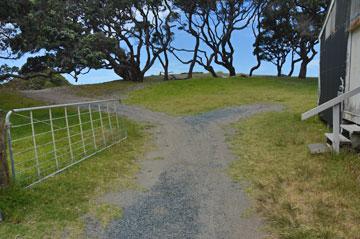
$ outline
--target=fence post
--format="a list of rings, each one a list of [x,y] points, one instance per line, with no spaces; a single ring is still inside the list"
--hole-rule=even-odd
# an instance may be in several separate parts
[[[49,118],[51,130],[52,141],[53,145],[54,156],[56,164],[56,168],[59,169],[59,164],[57,154],[57,150],[55,137],[54,128],[52,112],[52,110],[50,107],[49,112]]]
[[[101,107],[99,103],[98,108],[99,114],[101,127],[102,133],[104,144],[105,146],[106,144],[106,139],[104,129],[104,125],[102,116]]]
[[[116,135],[118,135],[117,139],[122,139],[123,137],[121,129],[119,123],[118,112],[116,103],[114,100],[114,106],[113,104],[114,109],[114,113],[116,118],[116,126],[117,132],[116,130]]]
[[[116,117],[116,122],[118,130],[120,129],[118,116],[118,112],[116,102],[114,102],[114,113]]]
[[[94,128],[92,113],[91,104],[89,104],[88,109],[89,107],[89,112],[90,120],[91,128],[93,137],[94,147],[96,151],[97,149],[96,138]]]
[[[36,166],[37,173],[39,178],[41,177],[41,173],[39,161],[38,148],[37,149],[36,135],[34,121],[33,116],[33,112],[31,109],[30,114],[30,118],[32,133],[32,137],[34,149],[34,153]]]
[[[83,148],[84,155],[86,155],[86,147],[84,137],[83,130],[83,126],[82,124],[81,113],[79,105],[77,109],[78,110],[78,114],[80,130],[81,137]]]
[[[72,162],[74,162],[74,156],[72,146],[71,136],[69,124],[68,114],[67,107],[65,107],[64,110],[65,116],[65,120],[67,131],[68,142],[70,154]]]
[[[4,187],[9,185],[10,181],[9,173],[9,169],[7,160],[6,155],[6,132],[4,118],[4,114],[1,110],[0,113],[0,187]]]

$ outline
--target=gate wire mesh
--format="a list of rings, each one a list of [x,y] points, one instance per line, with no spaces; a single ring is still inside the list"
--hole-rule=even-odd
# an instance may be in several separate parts
[[[8,121],[7,125],[8,129],[9,151],[12,168],[12,174],[17,183],[29,187],[74,165],[118,143],[127,138],[127,131],[122,120],[118,115],[118,100],[107,100],[90,102],[19,109],[15,109],[8,113]]]

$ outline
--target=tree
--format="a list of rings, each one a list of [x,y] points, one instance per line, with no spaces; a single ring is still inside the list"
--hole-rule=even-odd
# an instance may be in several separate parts
[[[235,50],[232,41],[233,32],[245,29],[250,23],[256,11],[257,6],[256,1],[244,0],[230,0],[226,1],[210,1],[205,8],[202,9],[202,14],[199,15],[200,20],[200,24],[195,23],[195,27],[200,27],[202,22],[206,25],[201,30],[200,38],[211,50],[214,54],[214,62],[219,65],[222,66],[228,70],[230,76],[236,76],[236,71],[233,62]]]
[[[254,53],[257,57],[257,64],[254,68],[255,70],[259,66],[262,60],[267,60],[272,62],[277,66],[278,74],[282,64],[285,64],[287,56],[291,53],[291,68],[288,75],[291,76],[297,63],[301,62],[299,78],[305,78],[307,74],[307,65],[313,60],[317,53],[315,46],[318,44],[318,36],[322,26],[330,1],[328,0],[292,0],[288,1],[272,0],[267,0],[264,9],[258,17],[261,21],[257,26],[257,33],[255,30],[256,39],[254,46]],[[267,50],[266,57],[260,60],[260,55],[262,50]],[[259,46],[261,40],[263,45],[262,49]],[[274,37],[273,41],[265,38]],[[264,44],[270,44],[266,48]],[[291,51],[288,53],[290,44]],[[280,9],[286,9],[283,11]]]
[[[205,22],[202,23],[195,26],[195,25],[199,20],[199,15],[203,14],[203,9],[206,9],[209,1],[197,1],[179,0],[175,0],[174,3],[177,8],[183,13],[181,18],[178,19],[179,26],[179,30],[183,31],[189,34],[194,40],[194,45],[193,49],[178,48],[174,46],[171,47],[171,52],[181,63],[189,65],[188,78],[192,78],[194,68],[196,64],[200,65],[214,77],[218,77],[212,65],[215,55],[214,53],[209,53],[206,51],[201,49],[201,31],[203,31],[205,27]],[[183,60],[179,57],[178,53],[185,53],[183,52],[192,54],[191,60]]]
[[[308,64],[312,61],[317,54],[315,47],[319,42],[318,37],[322,27],[327,11],[328,7],[330,4],[330,0],[294,0],[294,7],[292,13],[292,19],[295,38],[294,51],[299,58],[294,61],[301,61],[301,65],[299,74],[299,78],[306,78],[307,74],[307,68]]]
[[[213,62],[227,69],[230,76],[236,76],[236,70],[233,61],[235,50],[232,40],[233,33],[246,28],[250,23],[255,13],[258,6],[257,1],[243,0],[228,0],[224,1],[208,0],[189,1],[177,0],[176,4],[184,13],[185,20],[181,24],[181,30],[185,31],[195,39],[194,49],[182,49],[172,48],[179,52],[187,52],[193,54],[192,59],[185,61],[178,58],[182,63],[190,64],[189,77],[191,77],[193,68],[196,63],[202,66],[216,77],[216,74],[212,66]],[[203,43],[203,49],[199,49]]]
[[[155,31],[153,37],[152,44],[154,45],[153,50],[157,51],[161,50],[163,52],[157,56],[164,70],[164,80],[169,80],[169,57],[170,45],[174,38],[174,32],[171,30],[177,26],[174,24],[179,17],[178,13],[174,11],[170,1],[166,0],[163,0],[163,4],[152,4],[149,6],[152,12],[154,19],[155,24],[154,25]]]
[[[142,81],[146,72],[152,67],[155,61],[162,53],[167,59],[167,54],[168,46],[173,37],[171,23],[175,15],[170,6],[168,1],[153,0],[109,1],[102,1],[99,6],[98,1],[84,1],[84,7],[86,9],[85,16],[87,22],[86,26],[94,31],[103,34],[106,39],[116,39],[116,46],[112,49],[104,49],[100,50],[107,56],[103,59],[102,66],[112,69],[124,79],[138,81]],[[165,62],[161,60],[165,68],[169,67],[166,58]]]
[[[266,7],[265,7],[257,26],[258,30],[257,36],[254,45],[254,55],[256,55],[259,63],[263,60],[273,63],[276,67],[278,76],[282,76],[282,69],[285,63],[288,56],[292,49],[292,37],[289,33],[293,29],[289,20],[291,13],[292,6],[290,1],[285,2],[280,0],[274,1],[274,0],[267,3]]]
[[[22,20],[18,17],[21,15],[27,15],[31,8],[31,3],[27,1],[4,1],[1,3],[0,14],[0,59],[5,60],[14,60],[18,59],[22,56],[21,52],[17,49],[20,44],[20,39],[17,38],[18,34],[20,30],[18,21]],[[11,74],[19,70],[18,67],[11,67],[6,64],[0,66],[0,82],[6,80],[5,75]],[[13,44],[15,47],[12,48]]]
[[[17,59],[21,56],[19,51],[15,48],[15,51],[13,52],[10,45],[15,38],[18,42],[20,39],[16,39],[17,33],[20,29],[17,23],[22,20],[18,16],[26,16],[29,12],[32,6],[30,1],[23,1],[15,0],[13,1],[5,0],[1,2],[0,15],[0,59]],[[26,19],[23,19],[23,24]]]
[[[166,27],[163,22],[168,26],[173,17],[172,11],[169,17],[163,18],[170,8],[169,3],[164,7],[164,1],[158,0],[137,0],[127,1],[105,0],[101,1],[89,0],[76,1],[72,0],[61,1],[51,0],[28,1],[31,6],[30,11],[25,15],[18,14],[14,19],[13,25],[18,27],[16,36],[12,38],[7,47],[13,52],[17,52],[21,55],[28,53],[37,53],[38,56],[30,57],[24,67],[15,74],[3,74],[3,78],[14,76],[22,76],[26,73],[42,72],[46,69],[51,69],[51,73],[71,73],[77,79],[78,74],[86,74],[91,69],[111,69],[125,80],[142,81],[145,74],[165,50],[173,36],[168,27],[165,39],[160,31],[165,31]],[[154,9],[160,10],[164,14],[154,13]],[[3,66],[3,70],[10,70]],[[2,24],[3,29],[6,24]]]
[[[58,73],[73,73],[74,78],[88,67],[85,60],[81,59],[83,52],[78,50],[83,47],[83,40],[86,36],[86,32],[84,32],[78,19],[78,8],[76,2],[66,2],[66,4],[58,1],[47,1],[43,0],[35,1],[16,1],[4,0],[5,10],[1,12],[0,32],[10,33],[2,36],[1,40],[2,44],[1,54],[4,56],[4,52],[11,52],[5,57],[8,59],[17,59],[28,53],[33,54],[21,68],[11,67],[4,65],[0,67],[0,80],[4,80],[10,77],[26,78],[41,76],[47,76]]]
[[[254,67],[253,66],[250,70],[249,76],[253,76],[254,71],[255,71],[259,68],[260,68],[262,60],[263,60],[262,57],[260,46],[260,42],[258,36],[259,35],[261,34],[261,23],[262,13],[264,10],[268,1],[269,0],[265,0],[263,1],[259,1],[257,11],[255,15],[254,20],[252,24],[252,31],[255,38],[255,41],[253,45],[254,48],[253,53],[256,57],[257,63]]]

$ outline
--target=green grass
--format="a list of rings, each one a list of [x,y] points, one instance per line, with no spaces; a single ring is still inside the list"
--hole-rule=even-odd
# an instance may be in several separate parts
[[[106,83],[96,84],[82,85],[76,86],[74,85],[69,88],[77,95],[86,97],[103,96],[108,96],[108,97],[114,94],[115,93],[125,93],[130,89],[133,87],[137,87],[135,86],[139,84],[135,82],[125,81],[121,81],[117,80],[117,81],[108,82]]]
[[[137,187],[134,182],[134,175],[139,169],[134,159],[145,152],[147,136],[144,127],[127,120],[122,119],[128,130],[128,139],[95,156],[36,186],[27,190],[17,185],[13,185],[9,188],[0,190],[0,210],[4,213],[5,220],[0,227],[0,238],[62,238],[65,234],[67,238],[83,238],[83,217],[88,214],[93,216],[106,225],[111,219],[121,216],[121,209],[110,205],[99,204],[95,199],[108,191],[119,190]],[[17,92],[0,92],[0,108],[7,109],[36,105],[41,103],[21,97]],[[14,132],[14,137],[20,137],[28,134],[30,129]],[[37,131],[46,130],[48,126],[39,124]],[[54,111],[54,116],[64,114],[60,111]],[[14,121],[20,124],[21,120],[14,117]],[[46,140],[39,137],[39,143]],[[47,115],[42,113],[37,118]],[[16,146],[20,149],[22,145]],[[22,157],[17,159],[21,161]]]
[[[288,111],[281,113],[269,113],[256,116],[236,124],[237,133],[234,138],[229,139],[233,150],[241,158],[231,165],[230,173],[234,179],[241,182],[246,181],[251,182],[249,189],[250,193],[256,200],[256,207],[266,218],[273,232],[280,238],[356,238],[360,235],[360,189],[359,185],[360,171],[359,155],[344,152],[339,156],[328,154],[317,156],[311,156],[308,152],[306,145],[311,143],[324,141],[323,134],[327,129],[317,120],[311,120],[307,122],[300,122],[297,112]]]
[[[352,153],[343,153],[339,156],[328,154],[317,156],[312,156],[308,153],[307,144],[320,142],[324,142],[324,133],[328,130],[316,117],[304,122],[300,121],[300,114],[315,106],[317,101],[317,85],[315,80],[282,79],[258,77],[260,78],[204,79],[168,82],[137,91],[130,95],[129,103],[142,105],[153,110],[162,111],[174,115],[194,114],[223,107],[259,103],[278,103],[286,106],[285,112],[260,114],[234,124],[236,134],[228,137],[229,143],[239,159],[231,164],[229,172],[233,179],[244,184],[248,191],[255,201],[255,207],[265,218],[273,238],[299,239],[326,238],[359,238],[360,232],[360,157]]]
[[[41,104],[42,103],[31,99],[30,99],[22,97],[18,92],[11,89],[5,88],[0,88],[0,110],[7,111],[11,109],[17,108],[28,107]]]
[[[129,93],[129,92],[138,88],[142,88],[161,83],[163,83],[162,77],[158,76],[148,76],[144,78],[144,82],[135,82],[119,80],[97,84],[79,85],[73,85],[67,89],[71,90],[75,95],[92,98],[95,97],[99,97],[116,98],[123,97]]]
[[[311,80],[303,81],[295,79],[282,79],[257,77],[255,78],[242,78],[218,79],[208,78],[180,81],[171,81],[160,84],[153,85],[141,90],[131,93],[129,99],[125,102],[131,104],[142,105],[154,111],[162,111],[174,115],[193,114],[212,110],[223,107],[245,104],[262,103],[280,103],[289,107],[293,110],[299,110],[304,104],[316,106],[316,80]]]

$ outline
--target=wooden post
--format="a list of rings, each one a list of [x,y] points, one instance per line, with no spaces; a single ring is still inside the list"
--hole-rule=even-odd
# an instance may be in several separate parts
[[[4,118],[5,114],[1,111],[0,112],[0,187],[4,187],[9,185],[10,181],[9,175],[9,171],[8,164],[6,156],[6,132]]]
[[[339,153],[340,151],[340,109],[340,104],[338,104],[333,107],[333,144],[333,148],[336,153]]]

